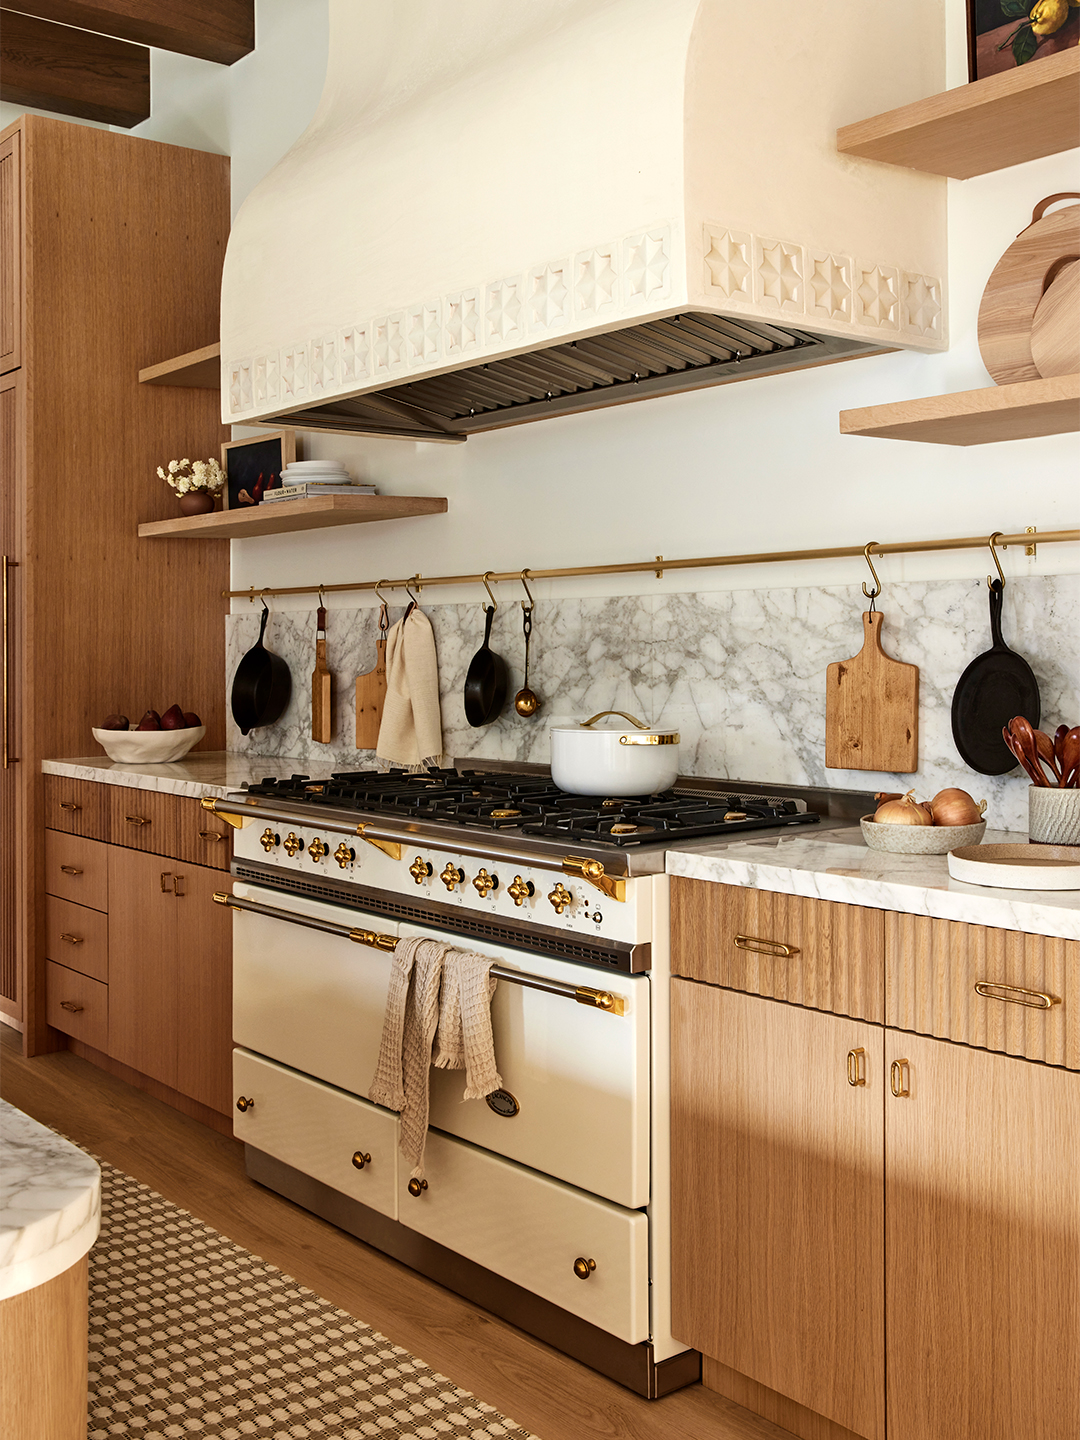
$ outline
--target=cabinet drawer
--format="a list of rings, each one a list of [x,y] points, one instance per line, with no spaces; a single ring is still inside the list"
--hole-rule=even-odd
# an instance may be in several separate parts
[[[178,810],[177,858],[193,863],[222,870],[228,870],[231,859],[231,847],[232,827],[219,817],[203,809],[197,799],[176,797]]]
[[[729,988],[879,1023],[884,1009],[884,912],[855,906],[678,877],[671,880],[671,973]]]
[[[101,911],[108,910],[108,848],[104,843],[47,829],[45,851],[46,858],[45,889],[47,894]]]
[[[1080,1069],[1080,942],[886,911],[886,1023],[891,1026],[1073,1069]]]
[[[49,1025],[80,1040],[96,1049],[108,1053],[108,987],[103,983],[48,960],[46,964],[46,1016]]]
[[[402,1223],[633,1345],[649,1338],[647,1215],[603,1200],[433,1130],[428,1135],[425,1159],[426,1188],[416,1197],[408,1192],[408,1170],[403,1160],[399,1165],[399,1218]],[[576,1261],[593,1261],[596,1267],[580,1279],[574,1269]]]
[[[179,824],[179,798],[170,794],[122,786],[110,786],[110,838],[113,844],[170,857],[177,855]]]
[[[398,1117],[369,1103],[238,1048],[233,1053],[234,1103],[242,1097],[254,1103],[244,1111],[233,1110],[234,1132],[237,1138],[389,1217],[397,1219]],[[364,1160],[359,1169],[353,1158]]]
[[[48,828],[101,840],[108,840],[108,811],[106,791],[110,788],[98,782],[71,779],[53,775],[44,775],[44,811],[45,823]]]
[[[45,908],[46,955],[49,960],[104,983],[108,981],[108,916],[100,911],[53,896],[46,896]]]

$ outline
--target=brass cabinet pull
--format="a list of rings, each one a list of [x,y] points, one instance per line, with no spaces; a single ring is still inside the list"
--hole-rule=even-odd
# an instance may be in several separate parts
[[[75,1014],[82,1012],[84,1008],[81,1004],[65,1000],[60,1002],[60,1007],[66,1011]]]
[[[72,933],[66,932],[61,934],[60,939],[65,942],[72,944],[76,944],[83,943],[84,937]]]
[[[415,1198],[419,1198],[428,1188],[428,1183],[426,1179],[418,1179],[414,1177],[409,1180],[407,1185],[408,1193]]]
[[[61,809],[74,813],[81,810],[81,805],[72,801],[61,801],[59,804]]]
[[[0,599],[0,625],[2,632],[0,639],[0,652],[2,652],[2,722],[0,726],[2,730],[2,768],[6,769],[18,759],[10,754],[9,708],[10,666],[9,627],[9,571],[17,567],[17,563],[5,553],[2,557],[2,599]]]
[[[847,1051],[847,1081],[850,1086],[857,1087],[867,1085],[865,1061],[866,1051],[862,1046]]]
[[[573,1270],[576,1277],[582,1280],[588,1280],[596,1268],[596,1261],[590,1258],[578,1257],[573,1263]]]
[[[182,887],[186,878],[182,875],[174,875],[172,889],[174,895],[181,899],[186,893]]]
[[[910,1097],[910,1063],[907,1058],[891,1061],[890,1070],[890,1089],[894,1097],[899,1098]]]
[[[200,838],[210,843],[218,843],[227,838],[222,833],[208,830],[202,830],[198,832]]]
[[[148,818],[135,815],[125,815],[125,819],[127,823],[140,827],[152,823]]]
[[[1046,1010],[1050,1009],[1055,1005],[1062,1003],[1059,997],[1023,987],[994,982],[977,982],[974,986],[975,992],[984,998]]]
[[[172,878],[171,872],[161,872],[160,879],[160,888],[162,893],[172,893],[172,888],[170,882]]]
[[[356,1151],[352,1157],[352,1165],[358,1169],[363,1169],[367,1165],[371,1163],[371,1154],[360,1151]]]
[[[734,938],[735,947],[744,950],[786,958],[790,958],[800,953],[799,948],[788,944],[770,939],[741,934],[737,934]]]
[[[71,876],[75,876],[84,873],[82,869],[74,866],[62,865],[60,868],[62,872]]]
[[[254,1107],[255,1102],[253,1098],[246,1097],[242,1095],[236,1100],[236,1109],[242,1112],[246,1112]]]

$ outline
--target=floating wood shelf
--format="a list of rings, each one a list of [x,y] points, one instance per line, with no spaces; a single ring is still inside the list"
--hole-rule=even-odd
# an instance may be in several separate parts
[[[215,343],[208,346],[143,369],[139,371],[139,382],[145,384],[165,385],[216,390],[220,390],[220,343]]]
[[[138,532],[141,538],[236,539],[366,522],[405,518],[447,512],[447,498],[438,497],[334,495],[281,501],[249,508],[215,512],[205,515],[140,524]]]
[[[966,446],[1080,431],[1080,375],[1068,375],[843,411],[839,414],[841,434]]]
[[[961,179],[988,173],[1080,145],[1080,48],[1075,47],[841,128],[837,133],[837,149],[843,153]]]

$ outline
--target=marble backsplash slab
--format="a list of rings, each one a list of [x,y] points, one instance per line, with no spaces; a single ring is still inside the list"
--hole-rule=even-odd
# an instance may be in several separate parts
[[[920,667],[920,769],[913,775],[824,769],[825,671],[830,662],[851,657],[861,645],[864,598],[857,585],[538,601],[534,613],[530,683],[544,703],[537,717],[522,719],[510,700],[496,723],[474,730],[465,720],[461,694],[468,663],[484,638],[482,606],[423,604],[435,632],[438,652],[445,754],[459,759],[478,758],[548,762],[548,725],[574,722],[606,709],[624,710],[651,724],[679,728],[682,773],[868,790],[915,788],[922,798],[953,784],[987,799],[993,828],[1026,831],[1028,781],[1020,771],[996,778],[977,775],[963,764],[952,742],[950,712],[952,691],[966,664],[991,646],[985,581],[958,580],[891,584],[882,597],[884,647],[889,655]],[[274,611],[267,628],[265,645],[288,661],[293,675],[293,698],[280,722],[242,737],[229,717],[228,749],[250,755],[302,756],[311,774],[374,765],[373,753],[355,751],[354,679],[374,666],[378,609],[330,610],[327,623],[328,661],[335,678],[335,726],[333,743],[323,746],[310,739],[310,675],[314,664],[315,610]],[[1006,586],[1003,625],[1006,642],[1029,661],[1040,683],[1043,729],[1080,722],[1080,575],[1011,580]],[[500,605],[492,630],[491,647],[508,662],[510,698],[523,684],[522,611],[513,601]],[[227,686],[240,659],[258,637],[259,609],[227,617]]]

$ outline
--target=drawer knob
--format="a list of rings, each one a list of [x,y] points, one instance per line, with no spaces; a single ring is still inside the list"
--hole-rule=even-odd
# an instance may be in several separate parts
[[[984,998],[1023,1005],[1030,1008],[1049,1009],[1061,1002],[1060,997],[1022,987],[992,982],[977,982],[974,986],[975,992]]]
[[[371,1154],[360,1151],[356,1151],[352,1157],[352,1165],[358,1169],[363,1169],[367,1165],[371,1163]]]
[[[857,1047],[847,1052],[847,1083],[853,1087],[866,1086],[867,1082],[866,1075],[865,1060],[866,1052],[863,1047]]]
[[[82,1012],[83,1006],[74,1002],[65,1000],[60,1002],[60,1007],[69,1013],[76,1014]]]
[[[734,938],[735,947],[744,950],[779,957],[790,958],[800,953],[799,948],[785,943],[766,938],[737,934]]]
[[[72,801],[60,801],[60,808],[73,813],[79,812],[82,808],[80,804]]]
[[[236,1102],[236,1108],[243,1113],[253,1108],[255,1103],[254,1099],[241,1095]]]
[[[84,937],[68,932],[63,932],[60,937],[62,941],[73,945],[83,943]]]
[[[76,876],[84,873],[81,868],[65,865],[60,866],[62,873],[72,876]]]
[[[596,1261],[590,1258],[578,1257],[573,1263],[573,1270],[576,1277],[582,1280],[588,1280],[596,1268]]]
[[[910,1098],[910,1062],[907,1058],[891,1061],[890,1070],[890,1089],[895,1098]]]
[[[409,1180],[407,1187],[409,1194],[415,1198],[419,1198],[428,1188],[428,1183],[426,1179],[418,1179],[414,1177]]]
[[[198,832],[200,838],[209,843],[218,843],[226,838],[222,833],[208,830],[202,830]]]
[[[147,825],[151,823],[149,818],[136,815],[125,815],[126,822],[139,827]]]

